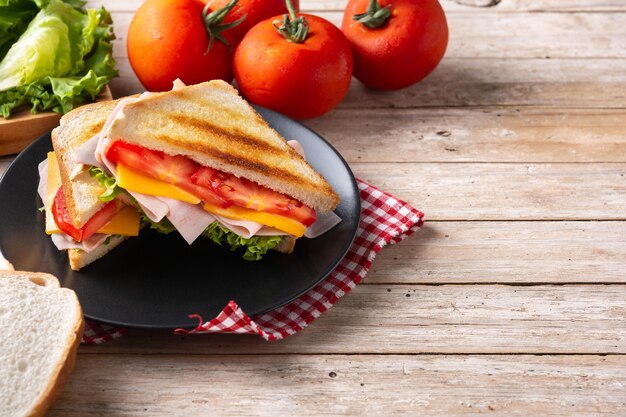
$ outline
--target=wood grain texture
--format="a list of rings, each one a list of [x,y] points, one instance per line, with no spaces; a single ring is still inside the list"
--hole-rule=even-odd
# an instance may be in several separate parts
[[[120,353],[181,354],[281,353],[331,354],[340,353],[397,353],[410,354],[434,352],[463,354],[472,353],[544,354],[549,353],[572,354],[576,353],[595,354],[626,352],[626,285],[560,285],[522,286],[494,285],[360,285],[303,331],[282,341],[268,343],[256,336],[224,335],[193,335],[183,338],[168,332],[162,333],[134,330],[120,340],[101,346],[85,347],[80,351],[85,354]]]
[[[600,220],[622,220],[626,218],[624,210],[624,196],[626,192],[626,164],[619,163],[599,164],[511,164],[491,163],[487,164],[453,163],[352,163],[351,167],[356,176],[412,204],[426,213],[426,220]]]
[[[528,284],[553,283],[626,283],[623,261],[626,257],[626,222],[428,222],[415,235],[399,244],[388,247],[379,253],[365,280],[366,284],[381,284],[400,283],[413,284],[434,283],[505,283]]]
[[[379,416],[444,415],[449,417],[482,414],[494,416],[528,415],[573,416],[620,415],[626,405],[623,394],[626,363],[625,357],[550,356],[484,357],[426,356],[364,356],[358,355],[322,357],[298,356],[130,356],[124,357],[104,355],[97,357],[82,355],[65,393],[50,413],[50,417],[83,417],[88,409],[90,416],[187,416],[194,415],[239,416]]]
[[[305,121],[306,125],[330,141],[349,162],[591,162],[626,162],[626,110],[600,109],[596,110],[513,107],[473,108],[395,109],[391,118],[385,109],[364,110],[338,109],[324,117]]]
[[[467,13],[488,11],[494,13],[527,12],[605,12],[626,11],[626,4],[621,0],[599,0],[595,1],[583,0],[501,0],[497,5],[488,8],[482,7],[470,7],[467,3],[475,2],[481,4],[498,3],[493,0],[440,0],[440,4],[447,13],[460,12]],[[307,12],[334,11],[343,11],[348,0],[300,0],[301,10]],[[112,11],[135,11],[141,4],[143,0],[88,0],[89,7],[98,7],[103,5]]]
[[[623,45],[626,40],[626,26],[620,23],[626,19],[626,13],[619,12],[607,13],[504,13],[498,14],[485,12],[481,13],[448,13],[448,21],[451,32],[446,58],[583,58],[591,59],[626,58],[626,49]],[[127,57],[125,44],[127,29],[133,14],[129,12],[112,12],[116,34],[118,38],[114,43],[114,57]],[[340,26],[342,12],[319,12],[317,14]],[[599,31],[598,28],[610,27],[611,31]]]
[[[540,12],[547,11],[570,12],[603,12],[626,11],[626,4],[620,0],[599,0],[595,1],[581,0],[561,0],[557,1],[551,0],[501,0],[501,2],[491,1],[491,3],[499,3],[491,8],[490,6],[490,11],[503,12],[518,12],[529,11]],[[451,0],[441,0],[444,9],[468,11],[472,8],[465,7],[461,4],[457,7],[450,5]],[[486,1],[482,0],[483,4]]]
[[[446,57],[436,71],[416,85],[399,91],[385,92],[369,90],[354,79],[346,96],[338,108],[379,108],[386,109],[436,107],[483,106],[553,106],[565,110],[569,108],[626,108],[626,59],[596,59],[592,60],[570,59],[528,59],[452,58]],[[127,58],[117,58],[120,78],[113,79],[110,84],[115,97],[133,94],[145,90],[134,74]]]

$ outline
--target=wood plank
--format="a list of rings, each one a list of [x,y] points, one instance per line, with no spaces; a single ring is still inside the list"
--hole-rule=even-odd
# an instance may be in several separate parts
[[[593,1],[585,0],[561,0],[557,1],[551,0],[454,0],[445,0],[440,2],[446,11],[461,11],[465,12],[473,10],[484,10],[484,7],[467,7],[475,4],[481,6],[486,4],[490,11],[499,12],[520,12],[524,11],[543,12],[601,12],[626,11],[626,4],[620,0],[597,0]],[[321,3],[331,2],[333,0],[315,0]]]
[[[620,220],[626,219],[623,197],[626,193],[626,164],[490,164],[442,163],[438,164],[390,163],[352,163],[351,167],[356,176],[395,196],[411,203],[425,212],[427,220]]]
[[[505,286],[501,285],[360,285],[302,332],[281,341],[269,343],[256,336],[224,335],[192,335],[182,338],[169,332],[156,332],[134,329],[119,340],[99,346],[80,347],[84,354],[121,353],[153,354],[164,353],[196,354],[201,353],[304,353],[311,354],[334,353],[401,353],[405,354],[428,353],[523,353],[535,354],[626,353],[626,285]]]
[[[498,107],[494,108],[474,107],[470,108],[394,109],[392,117],[386,109],[363,110],[338,109],[324,117],[309,120],[304,123],[331,142],[349,162],[620,162],[626,162],[626,110],[601,109],[596,110]]]
[[[621,0],[598,0],[594,1],[582,0],[561,0],[557,2],[553,0],[503,0],[493,7],[470,7],[471,4],[483,5],[498,2],[493,0],[444,0],[439,2],[447,13],[461,12],[465,13],[490,11],[494,13],[507,12],[583,12],[609,12],[626,11],[626,4]],[[300,0],[301,10],[307,12],[335,11],[342,12],[348,0]],[[88,7],[99,7],[103,4],[109,11],[135,11],[141,4],[143,0],[88,0]]]
[[[623,394],[626,362],[624,357],[571,356],[565,357],[541,356],[329,356],[316,357],[306,356],[115,356],[101,355],[97,357],[81,355],[65,391],[50,413],[49,417],[118,416],[182,416],[197,415],[242,416],[365,416],[445,415],[450,417],[487,413],[492,416],[527,415],[580,416],[619,415],[626,405]]]
[[[626,4],[620,0],[598,0],[594,1],[584,0],[561,0],[557,1],[551,0],[439,0],[446,13],[462,12],[466,13],[473,12],[483,12],[488,11],[493,13],[528,12],[605,12],[626,11]],[[323,10],[344,11],[346,0],[301,0],[302,8],[308,10],[318,11]]]
[[[338,108],[418,108],[438,106],[527,106],[532,105],[553,106],[561,108],[583,107],[588,108],[626,108],[626,60],[618,59],[514,59],[494,59],[482,58],[468,59],[446,58],[435,72],[421,82],[409,88],[391,92],[379,92],[367,89],[354,78],[347,96]],[[144,90],[132,70],[127,58],[117,58],[120,77],[112,80],[110,84],[115,97],[133,94]]]
[[[355,79],[341,107],[360,108],[368,107],[389,108],[438,106],[511,105],[546,105],[564,107],[626,107],[626,73],[622,70],[626,65],[626,60],[620,59],[510,59],[488,58],[455,58],[447,56],[434,72],[418,84],[398,91],[386,92],[374,91],[365,88]]]
[[[371,284],[403,283],[407,284],[446,283],[625,283],[624,259],[626,259],[626,222],[427,222],[417,234],[399,244],[390,246],[379,253],[364,282]],[[582,292],[590,287],[581,287]]]
[[[451,31],[450,40],[446,54],[447,58],[598,58],[626,58],[626,26],[621,24],[626,18],[626,13],[617,12],[609,13],[504,13],[496,14],[484,12],[482,13],[449,13],[448,20]],[[113,12],[112,15],[118,40],[114,41],[114,57],[127,57],[125,44],[127,29],[133,14],[129,12]],[[318,14],[337,25],[341,22],[342,14],[338,12],[319,12]],[[612,28],[606,31],[598,31],[597,28]]]

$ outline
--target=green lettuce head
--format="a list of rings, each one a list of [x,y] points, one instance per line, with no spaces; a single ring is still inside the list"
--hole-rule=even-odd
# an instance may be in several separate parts
[[[114,37],[109,13],[103,8],[99,10],[92,9],[80,10],[81,3],[56,0],[34,3],[29,0],[0,0],[0,35],[7,34],[0,46],[0,74],[4,74],[0,82],[0,113],[7,118],[12,110],[25,104],[30,104],[33,112],[44,110],[52,110],[59,113],[66,113],[76,105],[86,100],[93,100],[109,80],[117,74],[112,56],[111,41]],[[33,11],[33,5],[41,7],[24,30],[24,21]],[[22,30],[19,38],[3,53],[7,46],[5,39],[13,38]]]

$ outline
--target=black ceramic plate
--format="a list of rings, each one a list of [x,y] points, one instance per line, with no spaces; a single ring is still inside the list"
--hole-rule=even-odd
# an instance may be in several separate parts
[[[296,139],[303,145],[309,163],[324,176],[342,199],[336,211],[343,222],[317,239],[299,239],[292,254],[269,253],[262,261],[254,262],[243,261],[240,253],[215,245],[207,239],[199,239],[190,246],[176,233],[161,235],[149,230],[143,230],[138,238],[131,238],[103,258],[77,272],[70,270],[66,253],[58,251],[44,231],[44,214],[37,210],[43,204],[37,195],[38,173],[37,166],[51,149],[50,133],[41,137],[18,156],[0,181],[0,250],[17,269],[52,273],[58,277],[62,285],[76,291],[86,317],[108,323],[132,327],[163,328],[191,327],[197,323],[187,316],[196,312],[206,318],[214,317],[232,298],[250,315],[256,315],[281,306],[300,295],[324,278],[343,258],[355,237],[360,215],[360,198],[354,177],[342,157],[321,137],[293,120],[265,109],[257,109],[270,125],[288,139]]]

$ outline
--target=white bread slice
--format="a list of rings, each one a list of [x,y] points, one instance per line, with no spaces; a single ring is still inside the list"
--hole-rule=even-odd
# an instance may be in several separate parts
[[[84,323],[81,307],[74,292],[70,289],[60,288],[58,280],[50,274],[13,271],[0,271],[0,417],[20,417],[25,416],[36,417],[45,415],[55,400],[59,395],[68,376],[74,367],[77,351],[82,335]]]
[[[260,116],[238,93],[231,85],[220,80],[189,86],[163,93],[156,93],[139,101],[125,104],[105,136],[114,140],[121,140],[172,155],[184,155],[203,165],[249,179],[276,191],[290,196],[312,207],[320,213],[331,211],[338,205],[339,198],[326,181],[275,131]]]
[[[73,159],[72,152],[81,145],[99,132],[118,101],[117,100],[93,103],[76,108],[62,117],[59,126],[52,131],[52,140],[59,167],[62,182],[66,198],[67,207],[73,222],[77,227],[81,227],[98,211],[106,204],[97,197],[105,191],[98,181],[90,176],[87,167],[83,167],[80,173],[70,180],[72,172],[76,165]]]

